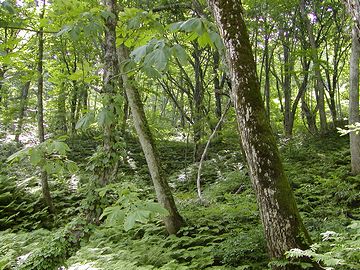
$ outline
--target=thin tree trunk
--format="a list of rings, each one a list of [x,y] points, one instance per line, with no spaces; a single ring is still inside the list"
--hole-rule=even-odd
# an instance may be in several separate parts
[[[16,129],[15,136],[15,142],[19,143],[20,142],[19,139],[22,132],[24,116],[25,116],[26,107],[27,107],[28,94],[30,86],[31,81],[27,81],[23,87],[22,89],[21,98],[19,106],[20,106],[19,111],[19,115]]]
[[[352,31],[352,43],[350,65],[350,79],[349,102],[349,125],[354,124],[360,122],[359,111],[359,68],[360,46],[360,40],[359,42],[360,33],[354,24]],[[355,132],[350,132],[350,141],[351,163],[351,167],[352,173],[356,175],[360,173],[360,135]]]
[[[229,69],[232,80],[232,89],[236,114],[240,135],[250,172],[251,179],[255,190],[262,220],[270,256],[274,258],[283,258],[285,252],[292,248],[307,248],[311,240],[303,224],[297,208],[294,196],[284,171],[274,136],[267,117],[261,95],[259,83],[256,72],[256,67],[247,31],[243,17],[243,9],[240,1],[232,0],[207,0],[212,10],[226,48]],[[300,267],[293,265],[277,268],[281,269],[301,269]]]
[[[311,23],[308,18],[305,9],[305,0],[301,0],[300,6],[301,14],[305,21],[308,33],[311,48],[312,58],[313,61],[316,80],[316,88],[315,90],[317,98],[317,106],[319,111],[320,121],[320,133],[323,134],[327,131],[327,123],[325,107],[325,97],[324,86],[322,77],[321,72],[317,46],[314,35],[313,30]]]
[[[177,232],[184,223],[183,219],[178,212],[170,188],[162,171],[158,153],[146,118],[141,99],[140,94],[136,88],[129,81],[127,75],[123,73],[122,78],[131,111],[135,128],[146,159],[155,190],[158,201],[164,208],[168,210],[169,214],[164,220],[166,228],[169,234],[176,234]],[[122,46],[119,51],[119,57],[121,61],[128,59],[128,53],[126,48]]]
[[[194,50],[193,54],[194,62],[194,68],[195,84],[193,97],[194,111],[193,137],[194,139],[194,161],[197,162],[200,160],[202,152],[201,145],[201,139],[203,131],[203,114],[202,110],[203,96],[203,83],[201,63],[200,59],[201,53],[198,47],[197,43],[194,43]]]
[[[57,127],[61,132],[66,134],[67,132],[66,110],[66,95],[65,86],[64,82],[61,86],[60,92],[58,97],[57,106]]]
[[[288,35],[289,34],[284,32],[287,30],[283,30],[283,35],[284,69],[284,81],[283,85],[284,97],[284,126],[285,136],[290,137],[292,136],[292,130],[293,126],[291,124],[291,105],[292,101],[291,98],[292,94],[291,87],[292,65],[290,57],[289,39]]]
[[[221,89],[218,71],[219,70],[219,66],[220,56],[218,51],[215,51],[213,57],[213,68],[214,80],[213,78],[214,88],[215,102],[216,106],[215,109],[215,113],[218,119],[220,119],[222,115],[221,93]],[[221,130],[221,124],[218,129]]]
[[[38,75],[37,88],[38,86],[37,93],[37,110],[38,136],[39,142],[42,143],[45,141],[44,118],[43,111],[44,113],[43,103],[43,88],[44,84],[43,79],[43,66],[44,44],[44,36],[43,29],[42,26],[37,34],[38,36],[38,50],[37,69]],[[50,213],[54,213],[55,211],[50,192],[48,181],[48,176],[45,170],[41,170],[41,183],[43,196],[46,203],[48,207]],[[45,0],[43,0],[42,5],[42,10],[40,14],[40,20],[44,19],[45,9]]]
[[[269,40],[270,36],[269,33],[266,32],[265,34],[264,47],[264,57],[265,75],[264,92],[265,108],[267,117],[270,119],[270,66]],[[269,31],[268,28],[270,27],[266,26],[266,31]]]

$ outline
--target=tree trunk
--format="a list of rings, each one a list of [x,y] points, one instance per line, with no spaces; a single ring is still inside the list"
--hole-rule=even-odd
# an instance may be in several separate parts
[[[289,41],[288,33],[285,32],[288,30],[282,30],[283,39],[282,43],[283,47],[284,63],[284,81],[283,85],[284,97],[284,128],[285,136],[287,137],[291,137],[292,135],[292,129],[293,127],[291,123],[292,122],[291,115],[291,104],[292,102],[291,97],[292,92],[291,90],[292,62],[290,58],[290,54]]]
[[[265,35],[264,46],[265,46],[264,50],[264,54],[265,60],[264,58],[265,74],[264,94],[265,106],[266,114],[269,120],[270,120],[270,64],[269,57],[270,59],[269,44],[269,40],[270,36],[269,33],[266,33]]]
[[[213,81],[214,85],[215,105],[216,105],[215,109],[215,113],[218,120],[220,120],[220,119],[222,115],[221,93],[221,88],[218,71],[219,71],[219,66],[220,56],[218,51],[215,51],[213,57],[213,71],[214,77]],[[218,129],[219,130],[221,130],[221,124]]]
[[[203,109],[202,107],[204,91],[203,80],[203,72],[201,66],[200,55],[201,57],[201,52],[198,47],[197,43],[194,43],[194,50],[193,54],[194,62],[194,68],[195,84],[193,96],[194,112],[193,134],[194,142],[194,161],[196,162],[200,161],[201,157],[203,151],[201,145],[201,139],[203,131]]]
[[[57,129],[62,133],[66,134],[67,132],[66,111],[66,97],[67,95],[65,90],[65,84],[63,83],[62,82],[60,92],[58,97],[57,106]]]
[[[19,116],[16,129],[15,136],[15,142],[19,143],[20,141],[19,139],[22,131],[23,123],[24,118],[27,105],[28,94],[30,86],[31,81],[27,81],[23,87],[22,89],[21,98],[19,106],[20,106],[19,111]]]
[[[169,234],[176,234],[184,222],[177,209],[169,186],[162,172],[159,156],[146,118],[139,92],[129,81],[127,75],[123,74],[122,76],[123,82],[136,131],[146,159],[155,190],[158,201],[164,208],[168,210],[169,214],[164,220],[166,228]],[[128,53],[126,48],[122,46],[119,51],[119,55],[121,62],[128,59]]]
[[[226,48],[228,64],[232,81],[232,88],[234,103],[240,135],[250,172],[252,183],[255,190],[266,237],[269,253],[272,258],[282,258],[285,252],[292,248],[307,248],[310,241],[309,237],[300,217],[290,185],[285,175],[275,139],[267,117],[261,95],[259,83],[256,72],[256,68],[246,27],[244,22],[241,1],[231,0],[207,0],[212,10]],[[282,269],[302,269],[293,265],[279,268]]]
[[[116,0],[104,0],[104,5],[108,12],[112,13],[114,16],[108,16],[105,22],[105,31],[104,50],[105,54],[104,59],[103,90],[103,103],[104,108],[115,116],[116,115],[114,100],[116,92],[116,85],[119,81],[116,75],[119,73],[118,68],[118,59],[116,45],[116,29],[117,21]],[[113,129],[115,129],[115,118],[109,123],[105,123],[104,129],[103,140],[104,151],[110,156],[112,151],[113,151],[112,146],[115,142]],[[103,186],[109,182],[113,171],[113,164],[111,164],[102,170],[102,174],[100,177],[100,184]]]
[[[37,34],[38,36],[38,50],[37,69],[38,75],[37,88],[38,86],[37,93],[37,112],[38,134],[39,143],[43,143],[45,140],[44,122],[44,118],[43,111],[44,111],[43,104],[43,88],[44,84],[43,79],[43,66],[44,44],[44,35],[42,26]],[[46,203],[48,207],[50,213],[54,213],[55,209],[52,200],[48,183],[48,176],[45,170],[42,170],[41,175],[41,183],[43,196]],[[44,19],[45,7],[45,0],[43,0],[42,5],[42,10],[40,14],[40,20]]]
[[[360,46],[360,40],[359,42],[360,33],[354,24],[352,31],[352,43],[350,65],[350,79],[349,102],[349,124],[353,124],[360,121],[359,112],[359,68]],[[351,161],[351,165],[352,173],[356,175],[360,173],[360,135],[355,132],[350,132],[350,143]]]
[[[322,77],[321,72],[317,46],[313,31],[313,28],[307,16],[305,9],[305,0],[301,0],[300,6],[301,14],[305,21],[308,33],[311,49],[311,53],[314,66],[315,75],[316,81],[316,88],[315,90],[316,94],[319,113],[320,119],[320,133],[323,134],[327,131],[327,124],[325,108],[325,97],[324,86]]]

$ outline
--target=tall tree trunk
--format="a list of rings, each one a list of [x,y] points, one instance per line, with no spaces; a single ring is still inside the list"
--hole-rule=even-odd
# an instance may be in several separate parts
[[[250,172],[251,178],[256,194],[264,229],[270,256],[274,258],[282,258],[285,252],[292,248],[307,248],[310,241],[308,234],[303,224],[297,208],[293,193],[285,174],[277,147],[275,138],[273,134],[266,114],[261,95],[259,83],[256,72],[256,67],[246,27],[244,21],[241,1],[233,0],[207,0],[212,10],[226,48],[228,64],[232,81],[232,89],[236,114],[240,135]],[[302,269],[294,265],[278,268],[281,269]]]
[[[221,87],[219,77],[219,72],[218,74],[219,69],[219,65],[220,57],[219,52],[216,50],[213,55],[213,68],[214,80],[213,78],[214,87],[215,105],[215,111],[216,117],[217,117],[219,121],[222,115],[221,93]],[[221,124],[218,129],[219,130],[221,130]]]
[[[359,68],[360,46],[360,40],[359,42],[360,32],[354,24],[352,31],[352,43],[350,65],[350,79],[349,102],[349,124],[353,124],[360,121],[359,112]],[[350,132],[350,143],[351,161],[351,165],[352,173],[356,175],[360,173],[360,135],[355,132]]]
[[[76,114],[78,103],[77,105],[78,97],[78,86],[76,81],[72,81],[72,87],[70,103],[70,130],[71,134],[75,134],[76,118]]]
[[[202,153],[201,143],[201,139],[203,131],[203,120],[204,122],[203,115],[203,96],[204,94],[203,77],[200,58],[201,56],[201,52],[198,47],[198,43],[194,43],[194,50],[193,54],[194,62],[194,68],[195,84],[193,96],[194,112],[193,136],[194,138],[194,161],[196,162],[200,161]]]
[[[63,83],[62,82],[60,91],[57,102],[57,129],[62,133],[67,133],[66,111],[66,93],[65,84]]]
[[[128,100],[135,128],[146,159],[155,190],[158,201],[164,208],[168,210],[169,214],[164,220],[166,228],[169,234],[176,234],[184,222],[177,209],[170,188],[162,171],[158,153],[144,112],[143,106],[139,92],[129,81],[127,75],[123,73],[122,77],[124,86]],[[121,62],[128,59],[128,53],[126,48],[122,46],[119,51],[119,57]]]
[[[116,29],[117,21],[116,0],[104,0],[104,5],[108,12],[112,13],[114,16],[108,16],[105,22],[105,31],[104,50],[105,54],[104,59],[103,90],[104,109],[116,116],[117,112],[115,110],[114,98],[116,93],[116,85],[119,80],[115,76],[119,73],[118,66],[118,59],[116,45]],[[103,140],[104,151],[110,156],[112,151],[113,151],[112,146],[115,142],[113,129],[115,129],[115,119],[109,123],[105,123],[104,129]],[[100,177],[100,185],[106,185],[109,181],[113,171],[113,166],[107,166]]]
[[[308,33],[311,49],[311,53],[314,66],[314,70],[316,79],[316,88],[315,90],[316,94],[319,113],[320,119],[320,133],[323,134],[327,131],[327,123],[325,107],[325,97],[324,86],[322,77],[321,73],[320,62],[318,55],[318,50],[311,23],[308,18],[305,8],[305,0],[301,0],[300,6],[301,14],[305,21]]]
[[[292,99],[291,101],[292,93],[291,88],[292,66],[292,62],[290,58],[290,47],[288,34],[286,29],[285,29],[283,30],[282,30],[283,40],[283,44],[284,66],[284,81],[283,85],[284,97],[284,126],[285,136],[290,137],[292,136],[292,130],[293,126],[291,124],[291,107]]]
[[[22,89],[19,107],[20,105],[19,111],[19,115],[16,129],[15,136],[15,142],[19,143],[19,139],[22,132],[24,116],[25,116],[26,107],[27,107],[28,94],[30,86],[31,81],[27,81],[24,85]]]
[[[264,57],[265,75],[264,92],[265,108],[267,117],[270,119],[270,65],[269,44],[269,40],[270,36],[267,32],[265,35],[264,48]],[[265,28],[268,29],[268,27]]]
[[[44,118],[43,111],[44,113],[43,102],[43,88],[44,84],[43,79],[43,66],[44,44],[44,37],[43,28],[41,27],[37,33],[38,39],[38,50],[37,69],[38,75],[37,88],[38,86],[37,93],[37,113],[38,135],[39,143],[43,143],[45,140],[44,122]],[[42,191],[44,199],[48,207],[50,213],[54,213],[55,209],[52,200],[49,187],[48,180],[48,176],[46,171],[42,169],[41,174],[41,179]],[[40,20],[44,19],[45,9],[45,0],[42,0],[42,9],[40,15]]]

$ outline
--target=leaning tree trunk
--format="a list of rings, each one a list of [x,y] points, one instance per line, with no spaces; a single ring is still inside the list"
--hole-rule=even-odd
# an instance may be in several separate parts
[[[169,234],[176,234],[184,222],[177,209],[169,186],[162,172],[159,156],[146,118],[141,99],[140,94],[136,88],[130,83],[126,74],[123,74],[122,77],[125,90],[132,116],[135,128],[141,144],[153,183],[158,201],[170,214],[164,218],[166,228]],[[128,58],[128,53],[125,47],[122,46],[119,51],[119,57],[122,62]]]
[[[44,122],[44,116],[43,111],[44,113],[43,102],[43,90],[44,86],[43,77],[43,66],[44,44],[44,36],[43,29],[42,26],[38,32],[38,50],[37,69],[38,75],[37,88],[38,86],[37,93],[37,109],[38,137],[40,143],[43,143],[45,141]],[[50,213],[54,213],[55,209],[52,200],[49,187],[48,180],[48,175],[46,171],[42,169],[41,174],[41,183],[43,196],[46,203],[48,207]],[[45,8],[45,0],[43,0],[42,5],[42,10],[40,14],[40,20],[44,18]]]
[[[350,65],[350,79],[349,102],[349,124],[355,124],[356,122],[360,122],[359,111],[359,68],[360,46],[360,40],[359,42],[360,32],[354,24],[352,32],[352,43]],[[351,165],[352,173],[356,175],[360,173],[360,135],[355,132],[350,132],[350,143],[351,161]]]
[[[256,72],[256,67],[246,27],[244,21],[241,1],[233,0],[208,0],[225,45],[232,84],[232,92],[240,136],[250,172],[252,183],[255,190],[266,237],[269,253],[272,258],[282,258],[285,252],[293,248],[305,248],[309,246],[310,239],[299,214],[292,190],[285,174],[277,147],[276,142],[266,115],[260,92],[260,86]],[[278,268],[281,269],[301,269],[294,265]]]

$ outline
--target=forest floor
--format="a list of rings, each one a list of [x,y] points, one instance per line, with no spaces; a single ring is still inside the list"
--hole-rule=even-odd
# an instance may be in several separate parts
[[[0,174],[0,269],[57,269],[55,263],[62,262],[63,269],[80,270],[161,269],[165,270],[202,269],[268,269],[269,262],[255,197],[246,167],[235,139],[211,145],[202,172],[202,190],[206,203],[200,203],[197,197],[196,186],[197,165],[190,162],[192,155],[191,145],[180,142],[159,142],[159,150],[165,173],[173,190],[178,209],[187,222],[176,236],[167,236],[159,218],[155,217],[138,221],[125,231],[124,219],[113,213],[107,216],[107,220],[96,226],[81,227],[82,233],[79,246],[71,247],[72,240],[63,232],[80,228],[82,211],[88,200],[88,183],[94,178],[85,168],[89,166],[89,158],[94,152],[99,142],[82,134],[67,141],[72,151],[67,156],[79,164],[80,169],[76,176],[58,177],[51,180],[51,190],[57,212],[55,217],[48,215],[41,198],[37,175],[31,165],[24,161],[19,164],[2,166]],[[337,269],[360,269],[359,241],[360,223],[360,176],[349,175],[350,161],[347,138],[333,134],[323,138],[303,139],[299,137],[281,144],[280,148],[286,170],[305,224],[316,244],[309,256]],[[124,196],[137,207],[144,201],[154,201],[154,196],[146,164],[138,143],[127,143],[128,162],[133,166],[120,166],[115,182],[104,190],[96,190],[105,195],[99,199],[106,206],[114,205],[120,196]],[[0,147],[0,161],[4,163],[7,157],[19,148],[8,142]],[[31,265],[27,262],[31,256],[37,257]],[[78,180],[78,189],[73,186]]]

